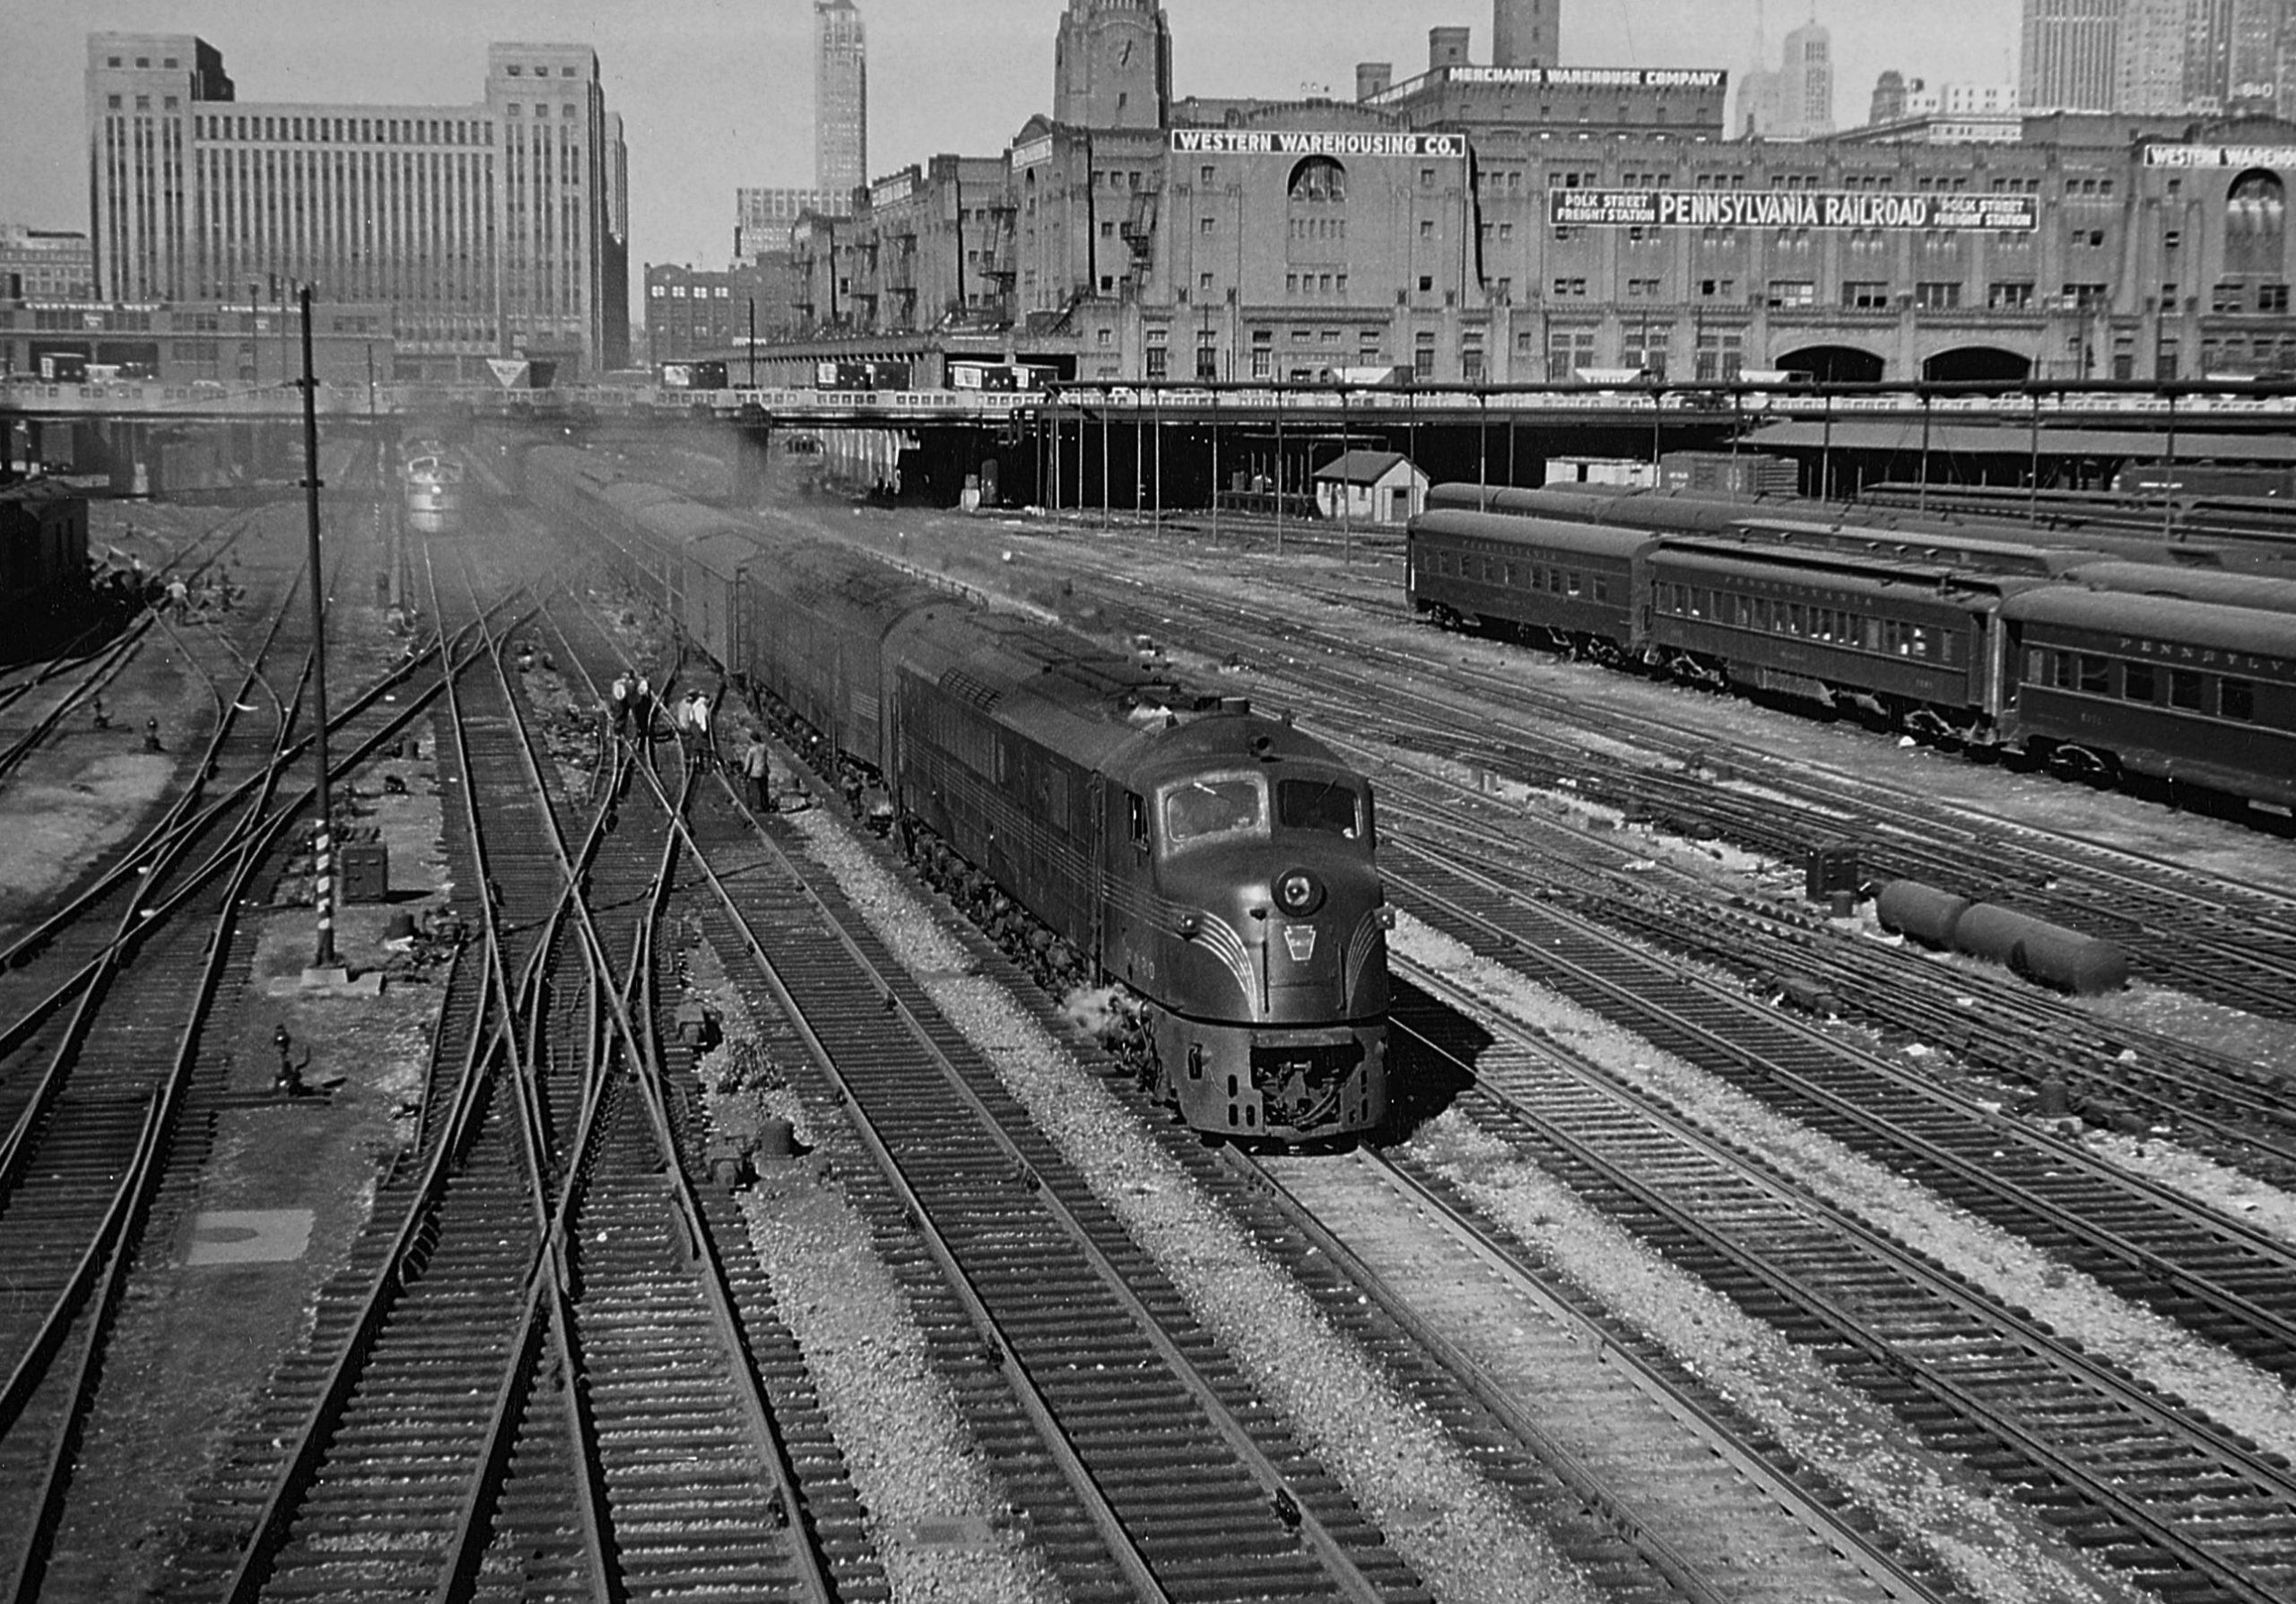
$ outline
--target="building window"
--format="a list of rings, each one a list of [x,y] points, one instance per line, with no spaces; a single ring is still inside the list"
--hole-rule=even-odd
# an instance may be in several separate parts
[[[2033,303],[2034,285],[2031,281],[1997,281],[1989,284],[1987,304],[1990,309],[2029,309]]]
[[[1340,163],[1327,157],[1316,156],[1305,159],[1295,166],[1290,179],[1289,196],[1292,202],[1312,204],[1344,203],[1346,196],[1346,170]],[[1207,179],[1211,170],[1205,169]]]
[[[1886,281],[1845,281],[1842,289],[1842,305],[1848,309],[1883,309],[1888,307],[1890,300],[1890,286]]]
[[[1433,278],[1431,275],[1420,275],[1417,281],[1418,288],[1421,292],[1431,292],[1433,286]]]
[[[1552,295],[1559,298],[1584,297],[1587,293],[1587,280],[1583,277],[1557,277],[1552,282]]]
[[[1914,304],[1918,308],[1927,309],[1947,309],[1958,308],[1961,285],[1955,281],[1926,281],[1917,283]]]
[[[1205,215],[1199,218],[1199,233],[1203,235],[1212,235],[1216,230],[1216,217]]]
[[[1815,284],[1813,281],[1773,280],[1770,282],[1768,303],[1771,308],[1802,308],[1813,306],[1815,301]]]
[[[2268,283],[2257,286],[2257,309],[2259,312],[2273,313],[2285,313],[2289,309],[2289,285],[2283,283]]]
[[[1435,336],[1431,332],[1421,332],[1415,337],[1413,358],[1414,375],[1422,379],[1432,378],[1435,369]]]

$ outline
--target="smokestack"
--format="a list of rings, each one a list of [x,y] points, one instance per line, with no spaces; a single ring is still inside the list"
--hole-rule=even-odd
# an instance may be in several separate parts
[[[1366,62],[1356,65],[1356,101],[1361,102],[1370,100],[1391,86],[1393,80],[1393,64],[1385,62]]]
[[[1552,66],[1559,62],[1559,14],[1561,0],[1494,0],[1492,62],[1498,66]]]
[[[1430,29],[1430,71],[1469,65],[1468,50],[1471,30],[1464,26],[1446,26]]]

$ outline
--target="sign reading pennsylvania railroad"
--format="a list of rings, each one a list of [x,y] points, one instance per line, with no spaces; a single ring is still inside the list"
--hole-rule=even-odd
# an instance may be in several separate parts
[[[1445,134],[1306,131],[1288,132],[1218,128],[1175,128],[1170,131],[1170,148],[1176,153],[1318,155],[1335,157],[1422,157],[1464,158],[1468,152],[1465,135]]]
[[[1552,188],[1547,192],[1552,226],[1613,226],[2034,231],[2038,223],[2036,196],[2025,194],[1849,192],[1846,191],[1712,189],[1687,190]]]

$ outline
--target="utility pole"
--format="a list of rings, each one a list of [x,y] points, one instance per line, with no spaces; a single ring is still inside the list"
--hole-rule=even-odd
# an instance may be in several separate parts
[[[320,539],[318,466],[315,370],[310,286],[307,283],[299,287],[301,327],[303,406],[308,558],[313,626],[313,686],[315,702],[317,822],[314,848],[314,900],[317,911],[317,945],[312,968],[324,971],[339,967],[334,940],[335,887],[324,637],[325,592]]]

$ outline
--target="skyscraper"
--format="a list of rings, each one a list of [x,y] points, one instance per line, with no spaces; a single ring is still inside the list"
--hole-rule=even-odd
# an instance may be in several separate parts
[[[816,188],[845,196],[868,181],[865,47],[863,22],[853,0],[815,0],[816,82]]]
[[[1833,73],[1830,31],[1813,21],[1787,34],[1779,69],[1758,69],[1745,74],[1740,83],[1738,124],[1744,135],[1778,139],[1805,139],[1833,132]]]
[[[2118,40],[2125,0],[2022,0],[2019,102],[2026,110],[2111,109],[2118,89]]]
[[[587,45],[491,44],[484,101],[463,106],[248,102],[239,100],[216,48],[189,35],[91,33],[86,83],[91,238],[98,294],[115,301],[235,301],[291,281],[311,282],[328,301],[388,301],[396,309],[399,353],[412,378],[483,373],[484,358],[522,355],[566,375],[624,364],[627,350],[627,220],[619,118],[605,112],[596,56]]]

